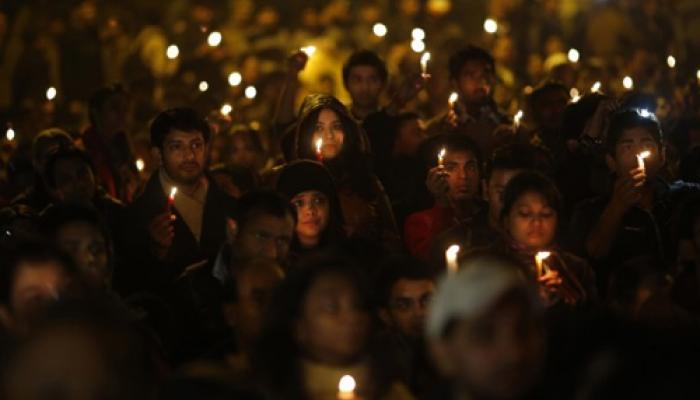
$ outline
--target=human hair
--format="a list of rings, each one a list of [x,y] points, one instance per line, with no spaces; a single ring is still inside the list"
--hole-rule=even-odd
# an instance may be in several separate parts
[[[231,141],[236,138],[240,137],[249,142],[252,146],[255,151],[263,154],[265,150],[261,138],[261,132],[248,125],[239,124],[231,127],[229,134]]]
[[[388,308],[392,290],[395,284],[400,280],[426,280],[434,282],[436,278],[434,270],[426,263],[411,256],[407,255],[394,255],[385,260],[382,264],[374,280],[375,305],[380,308]]]
[[[646,110],[640,109],[624,109],[612,114],[606,137],[606,146],[608,151],[611,155],[615,155],[615,148],[625,131],[636,128],[642,128],[648,131],[651,135],[659,148],[662,148],[662,132],[658,121],[655,116]]]
[[[292,217],[295,223],[297,219],[296,212],[290,203],[281,195],[275,191],[267,190],[256,190],[245,194],[239,200],[236,206],[235,218],[238,225],[238,229],[241,230],[254,218],[262,214],[270,215],[279,218]]]
[[[493,73],[495,70],[495,62],[493,57],[485,50],[479,47],[472,45],[468,45],[468,46],[455,53],[450,56],[448,64],[449,66],[450,79],[457,80],[459,79],[462,69],[466,63],[474,61],[481,61],[487,64],[487,68]]]
[[[32,146],[32,162],[36,164],[41,156],[39,152],[41,145],[45,142],[56,142],[59,144],[59,148],[71,147],[73,142],[71,137],[65,130],[53,127],[55,128],[49,128],[42,131],[33,139]]]
[[[561,194],[552,180],[551,180],[544,175],[538,172],[530,170],[521,172],[511,179],[504,189],[502,196],[503,204],[503,208],[501,212],[501,219],[509,215],[518,199],[525,194],[532,192],[539,194],[544,198],[548,206],[553,209],[560,218],[563,216],[563,203]]]
[[[548,171],[551,163],[549,155],[544,148],[525,143],[509,143],[495,149],[490,159],[486,161],[484,171],[484,178],[488,181],[495,170],[529,170]]]
[[[47,162],[45,172],[45,180],[48,187],[54,189],[56,188],[55,171],[55,167],[60,161],[71,160],[76,160],[85,164],[92,170],[93,174],[95,170],[91,158],[85,151],[75,148],[66,148],[64,149],[60,149],[51,155]]]
[[[379,58],[379,57],[376,53],[369,50],[360,50],[353,53],[344,64],[342,70],[342,74],[344,86],[347,87],[347,85],[352,68],[359,66],[369,66],[374,68],[383,84],[387,82],[388,76],[388,71],[385,62]]]
[[[95,125],[97,121],[98,115],[102,108],[107,102],[111,98],[115,96],[128,96],[128,92],[122,84],[116,83],[111,85],[105,86],[98,89],[90,96],[88,103],[88,110],[90,122]]]
[[[480,173],[483,171],[483,159],[481,150],[477,144],[471,138],[466,135],[458,133],[449,133],[447,134],[442,134],[437,140],[441,147],[445,148],[449,152],[469,152],[476,158],[478,169]],[[436,164],[438,159],[433,159]]]
[[[565,139],[574,139],[578,140],[581,137],[588,122],[594,115],[601,101],[609,98],[599,93],[585,94],[579,101],[569,103],[564,110],[562,125],[562,134]]]
[[[20,266],[24,263],[54,263],[60,266],[66,274],[72,277],[78,276],[77,269],[68,256],[64,254],[51,245],[41,241],[29,241],[20,243],[12,247],[7,249],[6,253],[0,262],[0,302],[11,308],[11,295],[15,279],[19,272]]]
[[[210,129],[208,123],[196,113],[195,109],[182,107],[183,108],[172,108],[159,113],[152,122],[150,128],[150,136],[151,146],[156,147],[162,150],[165,138],[174,130],[178,130],[186,132],[198,132],[202,134],[205,142],[208,142],[210,135]]]

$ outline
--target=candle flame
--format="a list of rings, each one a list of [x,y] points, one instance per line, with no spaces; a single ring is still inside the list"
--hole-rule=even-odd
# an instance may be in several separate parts
[[[420,60],[421,65],[424,67],[428,64],[427,63],[431,58],[431,53],[429,52],[424,52]]]
[[[646,159],[647,158],[651,155],[650,151],[646,150],[648,151],[644,151],[638,154],[638,157],[642,159]]]
[[[341,394],[349,394],[353,393],[356,387],[356,382],[354,378],[350,375],[345,375],[341,377],[341,378],[338,384],[338,389]]]
[[[453,245],[451,245],[446,251],[446,255],[449,257],[456,257],[460,250],[460,246],[455,244]]]
[[[9,127],[6,131],[6,139],[9,141],[13,141],[16,135],[16,134],[13,128],[11,127]]]
[[[536,259],[540,261],[540,262],[550,257],[551,256],[551,252],[547,251],[541,251],[536,254]]]
[[[316,51],[317,50],[315,46],[311,45],[303,47],[302,48],[301,46],[300,51],[304,53],[310,58]]]
[[[518,110],[518,111],[514,116],[514,122],[516,126],[520,124],[520,122],[524,114],[523,110]]]
[[[440,164],[442,164],[442,162],[446,153],[446,148],[443,147],[438,154],[438,159]]]
[[[602,85],[600,81],[596,81],[592,86],[591,88],[591,92],[595,92],[593,93],[600,91]]]
[[[452,92],[449,97],[448,101],[449,105],[454,105],[458,99],[458,93],[454,92]]]
[[[135,163],[136,165],[136,167],[139,172],[143,171],[145,167],[145,163],[143,159],[139,158],[140,159],[137,159]]]
[[[172,187],[171,189],[169,198],[172,200],[174,200],[175,196],[176,195],[178,190],[177,187]]]

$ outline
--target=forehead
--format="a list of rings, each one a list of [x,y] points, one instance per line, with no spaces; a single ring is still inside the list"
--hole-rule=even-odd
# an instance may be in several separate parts
[[[635,127],[633,128],[627,129],[622,132],[618,141],[618,145],[621,142],[637,141],[650,140],[654,140],[654,137],[651,132],[647,128],[641,127]]]
[[[69,238],[73,239],[77,238],[86,239],[92,239],[103,240],[102,234],[98,228],[92,224],[86,221],[72,221],[61,226],[57,233],[58,238]]]
[[[549,203],[545,197],[539,192],[530,190],[523,193],[518,197],[515,203],[518,206],[533,206],[537,205],[543,207],[550,207]]]
[[[250,217],[246,225],[246,229],[253,230],[264,230],[267,232],[283,234],[291,234],[294,228],[294,221],[292,215],[285,215],[285,217],[279,217],[261,211],[259,212],[254,212]]]
[[[368,78],[370,77],[375,78],[379,78],[379,74],[377,70],[374,66],[368,65],[357,65],[350,68],[348,75],[351,78]]]
[[[462,161],[467,162],[475,160],[476,158],[475,154],[472,151],[460,149],[458,150],[451,150],[447,149],[445,156],[446,159],[450,159],[450,161]]]
[[[185,131],[177,129],[172,129],[165,138],[163,142],[190,142],[198,140],[203,142],[204,137],[202,133],[198,131]]]
[[[335,121],[339,119],[337,113],[333,110],[329,108],[324,108],[319,112],[318,119],[320,121],[331,121],[331,122]]]
[[[493,72],[489,64],[484,60],[467,60],[462,66],[460,70],[460,74],[470,74],[478,72],[485,73],[489,73]]]
[[[392,297],[404,297],[421,296],[425,294],[434,292],[435,288],[435,283],[429,279],[414,279],[402,278],[395,282],[392,288]]]
[[[322,192],[315,190],[309,190],[298,193],[294,197],[294,199],[309,198],[316,197],[325,196]]]

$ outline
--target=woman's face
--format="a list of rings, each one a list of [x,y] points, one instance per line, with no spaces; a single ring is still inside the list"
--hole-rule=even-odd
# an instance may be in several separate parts
[[[337,113],[327,108],[320,111],[316,124],[313,128],[312,141],[312,148],[315,155],[317,151],[317,141],[322,139],[321,154],[324,159],[333,159],[341,152],[344,141],[344,132],[341,120]]]
[[[556,211],[549,205],[544,197],[540,193],[534,192],[526,192],[519,197],[512,207],[505,220],[505,228],[516,242],[532,250],[540,250],[550,245],[554,239],[558,220]]]
[[[318,191],[313,190],[302,192],[296,195],[291,202],[297,211],[297,219],[296,232],[298,237],[302,244],[308,244],[313,245],[317,244],[321,235],[328,225],[330,214],[330,208],[329,201],[326,195]]]
[[[340,275],[328,274],[318,278],[308,290],[302,304],[301,315],[297,321],[296,332],[296,338],[304,354],[314,360],[325,364],[336,365],[346,365],[353,362],[361,355],[369,334],[370,318],[369,312],[361,301],[356,289],[347,278]]]

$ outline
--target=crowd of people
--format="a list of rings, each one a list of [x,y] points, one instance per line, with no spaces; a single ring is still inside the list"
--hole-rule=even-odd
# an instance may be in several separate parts
[[[410,36],[416,23],[431,24],[423,33],[444,39],[430,58],[376,27],[387,7],[380,1],[351,6],[343,1],[299,8],[301,27],[283,32],[278,8],[238,1],[228,25],[220,24],[228,48],[211,39],[217,6],[200,0],[186,6],[188,22],[176,27],[179,54],[173,54],[154,8],[140,17],[149,20],[137,36],[140,69],[125,54],[126,16],[106,18],[98,36],[104,48],[76,45],[101,23],[95,2],[82,1],[70,9],[70,30],[38,8],[15,6],[13,30],[0,30],[0,49],[11,50],[17,33],[44,17],[60,43],[47,44],[40,28],[34,38],[35,56],[71,39],[74,49],[43,65],[82,62],[51,82],[33,79],[22,66],[37,65],[28,52],[19,59],[3,117],[7,120],[1,152],[5,169],[0,185],[0,395],[7,399],[479,399],[528,399],[699,398],[700,317],[700,73],[687,66],[693,54],[668,56],[671,20],[650,0],[639,10],[630,5],[601,6],[596,13],[611,20],[631,6],[631,20],[642,21],[650,44],[623,51],[613,45],[579,47],[608,59],[605,67],[562,53],[564,29],[552,19],[522,40],[518,19],[526,4],[492,1],[493,25],[472,45],[468,28],[453,32],[442,1],[401,2],[384,28]],[[264,54],[287,36],[292,43],[274,72],[265,73]],[[227,76],[231,54],[239,54],[240,76]],[[542,1],[543,13],[557,13],[557,2]],[[350,98],[336,94],[335,76]],[[518,45],[521,64],[506,47]],[[451,13],[470,14],[455,1]],[[349,9],[363,12],[350,24]],[[105,76],[123,83],[102,85]]]

